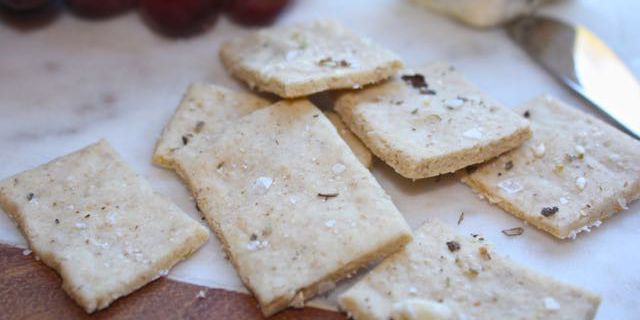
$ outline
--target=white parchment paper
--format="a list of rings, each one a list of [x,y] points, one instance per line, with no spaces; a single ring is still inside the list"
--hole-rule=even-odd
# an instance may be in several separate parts
[[[64,13],[45,27],[37,28],[14,28],[0,21],[0,178],[4,178],[80,148],[105,137],[138,172],[151,182],[156,191],[169,197],[193,217],[199,219],[190,195],[174,173],[150,165],[151,154],[156,138],[176,107],[187,85],[193,81],[207,81],[242,90],[247,90],[226,74],[216,56],[222,41],[249,32],[221,17],[214,28],[197,37],[175,40],[158,36],[143,25],[136,12],[103,21],[83,20]],[[398,175],[379,161],[372,171],[413,228],[417,227],[427,218],[438,217],[461,232],[481,234],[496,246],[496,251],[538,271],[597,292],[604,298],[597,319],[634,319],[640,315],[640,274],[637,269],[640,264],[640,203],[633,203],[627,212],[615,216],[599,228],[572,241],[558,241],[479,199],[466,187],[451,176],[412,182]],[[515,106],[539,94],[550,93],[585,110],[585,105],[555,82],[510,41],[503,30],[476,31],[400,0],[323,1],[297,0],[278,23],[284,24],[317,18],[332,17],[398,53],[409,66],[433,60],[445,60],[454,64],[472,81],[508,106]],[[640,23],[636,16],[640,9],[640,1],[618,1],[574,0],[547,7],[545,13],[587,25],[613,47],[630,66],[636,75],[640,74],[640,41],[636,41]],[[169,276],[174,279],[217,288],[245,291],[231,265],[226,261],[216,238],[212,239],[192,257],[174,268]],[[0,241],[24,247],[26,242],[6,215],[0,212]],[[500,230],[523,225],[526,231],[522,236],[507,238]],[[334,294],[317,302],[330,307]],[[457,227],[456,222],[462,210],[466,213],[463,223]]]

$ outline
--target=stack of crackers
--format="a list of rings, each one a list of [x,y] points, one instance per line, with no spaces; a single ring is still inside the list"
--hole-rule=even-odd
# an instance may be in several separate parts
[[[535,272],[504,258],[478,239],[462,237],[434,219],[413,231],[369,170],[375,155],[401,175],[412,180],[458,172],[466,184],[506,211],[559,238],[571,238],[624,208],[640,196],[640,144],[613,128],[550,97],[537,98],[514,113],[465,80],[453,67],[441,62],[406,68],[395,54],[331,21],[316,22],[260,30],[224,44],[219,56],[230,73],[254,88],[284,98],[276,103],[252,94],[236,92],[216,85],[197,83],[191,85],[156,145],[152,162],[175,171],[186,182],[211,230],[216,234],[244,284],[255,295],[266,317],[290,306],[299,308],[310,298],[332,290],[337,283],[362,267],[383,261],[339,299],[342,309],[356,319],[593,319],[600,302],[598,295]],[[100,309],[164,273],[207,241],[208,232],[161,196],[154,194],[146,182],[132,172],[105,141],[0,182],[0,204],[19,224],[35,254],[62,275],[64,288],[88,313]],[[331,89],[336,94],[333,110],[321,110],[304,97]]]

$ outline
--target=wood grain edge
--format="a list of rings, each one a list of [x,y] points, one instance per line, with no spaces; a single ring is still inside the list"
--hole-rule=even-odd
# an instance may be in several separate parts
[[[139,319],[143,318],[162,319],[265,319],[260,312],[256,301],[252,296],[220,289],[215,289],[179,282],[162,277],[133,293],[116,301],[107,309],[88,315],[61,289],[61,281],[57,273],[35,259],[33,255],[25,256],[20,249],[0,244],[0,318],[5,319]],[[312,308],[283,311],[269,318],[275,320],[347,319],[339,313]],[[205,293],[205,297],[197,297],[201,290]]]

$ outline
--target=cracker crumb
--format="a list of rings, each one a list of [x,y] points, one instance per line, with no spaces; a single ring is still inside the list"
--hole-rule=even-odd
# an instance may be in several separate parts
[[[552,297],[545,297],[544,300],[544,305],[547,310],[553,310],[551,311],[559,310],[560,308],[560,304]]]

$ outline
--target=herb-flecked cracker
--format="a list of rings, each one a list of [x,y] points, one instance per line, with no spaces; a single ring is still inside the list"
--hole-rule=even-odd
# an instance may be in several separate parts
[[[234,122],[208,151],[195,158],[189,157],[179,158],[178,170],[191,189],[204,216],[223,244],[242,281],[255,295],[265,315],[270,315],[288,306],[300,306],[308,299],[333,287],[335,282],[374,259],[396,251],[411,239],[410,229],[390,199],[371,174],[358,160],[321,111],[305,100],[280,102],[252,113]]]
[[[128,294],[164,274],[175,264],[199,248],[208,238],[208,230],[190,218],[174,204],[153,192],[148,183],[134,173],[104,140],[83,149],[52,161],[36,168],[5,179],[0,182],[0,205],[18,224],[29,243],[30,249],[45,263],[61,275],[63,289],[89,313],[104,308],[120,297]]]
[[[360,139],[351,132],[340,118],[339,115],[334,112],[328,111],[330,112],[325,112],[326,117],[328,118],[335,127],[339,134],[347,144],[356,156],[365,167],[371,168],[373,161],[373,155],[360,140]]]
[[[488,319],[549,319],[580,320],[593,319],[600,302],[599,296],[587,291],[534,272],[497,254],[481,240],[458,235],[438,221],[428,221],[415,231],[413,241],[400,251],[387,258],[339,298],[340,305],[357,320],[380,319]]]
[[[463,79],[451,66],[440,63],[434,63],[414,70],[404,70],[390,81],[355,92],[347,92],[338,97],[335,109],[349,127],[373,153],[405,177],[413,179],[425,178],[456,171],[467,166],[485,161],[518,146],[531,136],[527,121],[511,111],[503,107]]]
[[[396,55],[365,38],[359,37],[336,22],[328,20],[312,22],[289,26],[282,26],[259,30],[244,37],[231,40],[223,44],[220,54],[221,60],[230,73],[260,90],[270,92],[286,98],[300,97],[331,89],[356,88],[383,80],[393,75],[401,68],[402,64]]]
[[[464,182],[506,211],[559,238],[574,238],[580,231],[589,231],[591,226],[599,226],[602,220],[627,208],[627,204],[640,198],[640,142],[597,119],[550,97],[540,97],[518,108],[520,113],[531,120],[533,138],[522,146],[480,167],[474,172],[463,178]]]
[[[176,156],[176,152],[197,152],[207,148],[211,141],[225,129],[229,121],[236,119],[269,104],[266,100],[250,94],[236,92],[219,86],[201,83],[194,83],[188,89],[175,113],[163,131],[156,145],[153,157],[153,162],[158,165],[166,167],[172,167]]]

